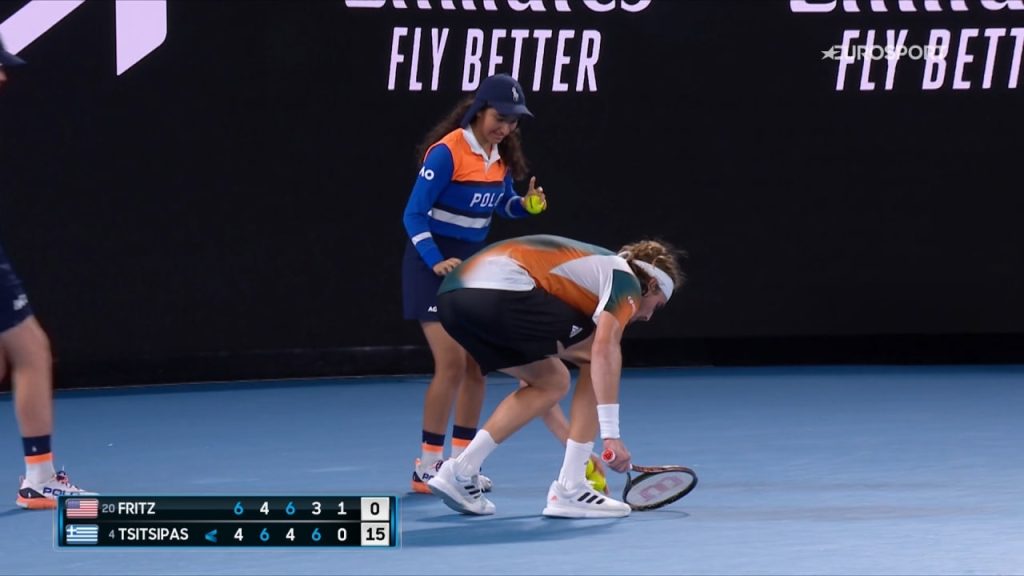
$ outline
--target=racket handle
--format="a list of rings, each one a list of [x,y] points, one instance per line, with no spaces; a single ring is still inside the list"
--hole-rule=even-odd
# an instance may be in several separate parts
[[[616,459],[616,453],[611,449],[605,449],[602,454],[602,460],[609,463]]]

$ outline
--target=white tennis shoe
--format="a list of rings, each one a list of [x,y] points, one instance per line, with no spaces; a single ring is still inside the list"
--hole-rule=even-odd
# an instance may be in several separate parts
[[[566,518],[612,518],[629,516],[631,509],[628,505],[596,491],[587,483],[582,484],[570,490],[566,490],[557,479],[550,486],[547,497],[547,503],[542,513],[544,516]]]
[[[447,506],[461,513],[475,515],[488,515],[495,513],[495,505],[483,495],[478,475],[474,475],[470,477],[461,477],[454,472],[454,461],[450,459],[445,461],[437,472],[427,483],[430,490],[442,499]]]
[[[481,473],[477,476],[478,480],[478,485],[483,492],[491,492],[493,489],[493,482],[490,478],[486,476]]]
[[[57,497],[62,495],[67,496],[96,496],[96,493],[86,491],[72,484],[64,470],[59,470],[51,478],[41,483],[35,483],[23,477],[18,492],[16,503],[20,508],[35,509],[53,509],[57,507]]]

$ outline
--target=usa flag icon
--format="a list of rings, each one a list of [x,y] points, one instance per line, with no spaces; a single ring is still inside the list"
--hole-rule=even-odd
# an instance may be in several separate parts
[[[66,542],[69,544],[97,544],[99,529],[98,525],[73,524],[66,526]]]
[[[98,499],[71,499],[66,502],[66,514],[67,518],[80,518],[93,519],[97,518],[98,512]]]

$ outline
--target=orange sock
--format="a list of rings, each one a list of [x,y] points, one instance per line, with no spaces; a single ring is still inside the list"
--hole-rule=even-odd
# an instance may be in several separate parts
[[[55,475],[55,471],[52,452],[46,452],[48,453],[25,456],[26,470],[26,477],[29,481],[37,484],[42,483],[47,481]]]
[[[422,442],[422,450],[421,461],[422,465],[427,465],[437,460],[443,459],[443,445],[430,444],[426,442]]]
[[[458,458],[470,444],[470,440],[463,439],[457,438],[453,438],[452,443],[451,458]]]
[[[477,432],[477,428],[471,428],[455,425],[452,432],[452,447],[451,458],[457,458],[467,448]]]

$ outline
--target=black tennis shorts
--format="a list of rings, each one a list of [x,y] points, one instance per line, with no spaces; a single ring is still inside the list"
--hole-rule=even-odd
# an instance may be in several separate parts
[[[513,291],[475,288],[463,288],[438,295],[438,311],[439,319],[446,331],[470,353],[485,374],[491,371],[528,364],[557,353],[557,342],[569,347],[589,337],[595,328],[592,318],[539,288],[528,291]]]

